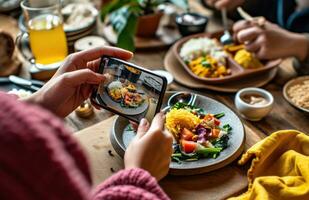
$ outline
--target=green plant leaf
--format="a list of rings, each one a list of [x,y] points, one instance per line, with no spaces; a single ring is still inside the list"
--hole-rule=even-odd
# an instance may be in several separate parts
[[[102,21],[104,22],[107,15],[111,13],[120,8],[130,4],[136,4],[138,0],[113,0],[108,4],[106,5],[101,8],[100,16]]]
[[[109,13],[109,21],[112,25],[114,30],[116,31],[118,36],[117,41],[117,46],[131,51],[135,51],[134,40],[135,34],[137,26],[137,19],[139,15],[148,14],[153,12],[157,6],[165,2],[169,2],[186,10],[188,9],[188,4],[187,0],[114,0],[108,4],[101,9],[101,19],[103,22]]]
[[[187,0],[169,0],[167,1],[185,10],[186,11],[188,11],[189,7],[188,2]]]
[[[136,13],[132,12],[129,10],[127,11],[128,15],[125,21],[124,22],[126,23],[121,24],[121,28],[119,25],[118,30],[118,34],[117,45],[118,47],[126,49],[130,51],[134,51],[135,49],[134,39],[136,31],[137,23],[137,17]]]

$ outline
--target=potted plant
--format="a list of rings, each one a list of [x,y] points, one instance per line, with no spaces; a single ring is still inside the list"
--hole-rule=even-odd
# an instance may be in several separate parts
[[[165,3],[171,3],[182,8],[187,11],[188,7],[188,3],[187,0],[113,0],[102,8],[101,13],[101,20],[104,22],[108,17],[108,21],[107,23],[111,24],[114,30],[117,34],[117,46],[125,49],[133,51],[135,49],[134,42],[134,36],[145,37],[154,37],[159,25],[160,20],[163,14],[158,9],[158,5]]]

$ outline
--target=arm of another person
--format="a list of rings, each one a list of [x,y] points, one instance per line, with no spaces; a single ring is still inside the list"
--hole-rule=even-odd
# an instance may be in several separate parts
[[[236,23],[233,28],[234,34],[234,38],[241,43],[244,43],[247,50],[254,53],[260,59],[273,59],[290,57],[294,57],[302,62],[306,60],[309,54],[309,44],[308,37],[305,36],[307,35],[290,32],[282,28],[275,24],[266,21],[262,27],[253,22],[243,20]]]
[[[268,20],[272,22],[277,22],[277,1],[279,0],[201,0],[204,6],[211,9],[215,9],[215,13],[214,11],[215,16],[221,17],[221,15],[219,11],[225,8],[227,9],[229,18],[235,21],[237,21],[243,19],[239,14],[236,9],[239,5],[240,6],[247,12],[252,16],[262,16],[264,17]]]
[[[220,10],[224,8],[226,8],[228,10],[232,10],[238,7],[238,6],[242,6],[244,4],[245,0],[202,0],[205,5],[206,3],[206,5],[217,9]]]
[[[307,55],[305,59],[303,60],[302,60],[295,58],[293,60],[293,64],[294,68],[297,72],[298,74],[303,75],[308,75],[309,73],[309,34],[302,34],[306,37],[307,41],[306,44],[307,42],[307,53],[306,53]]]

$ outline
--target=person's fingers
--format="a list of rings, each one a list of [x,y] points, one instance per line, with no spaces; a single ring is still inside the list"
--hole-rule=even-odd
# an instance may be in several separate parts
[[[247,51],[255,53],[258,52],[261,47],[262,43],[260,41],[258,37],[256,40],[254,40],[251,42],[247,44],[245,44],[245,47]]]
[[[101,61],[101,58],[98,58],[98,59],[91,61],[87,63],[87,68],[88,68],[94,71],[94,72],[98,72]]]
[[[83,84],[80,88],[81,96],[83,100],[88,99],[90,97],[91,93],[92,92],[94,87],[92,86],[94,85],[88,84]]]
[[[96,60],[103,56],[103,55],[115,57],[125,60],[126,60],[130,59],[133,55],[133,53],[129,51],[115,47],[97,47],[99,48],[94,48],[76,53],[72,54],[71,58],[73,62],[77,62],[82,63],[82,65],[86,66],[86,64],[90,61]]]
[[[143,118],[140,123],[138,127],[136,137],[139,138],[143,137],[149,129],[149,125],[150,126],[148,121],[144,118]]]
[[[265,59],[269,60],[267,59],[272,59],[274,58],[270,56],[269,51],[268,53],[266,49],[263,45],[255,54],[257,58],[262,60],[264,59],[267,60]]]
[[[257,26],[262,27],[268,24],[268,23],[265,17],[254,17],[252,21],[251,22],[252,24]]]
[[[210,6],[214,7],[214,5],[217,0],[206,0],[206,3]]]
[[[219,0],[214,3],[214,7],[218,9],[219,10],[224,9],[222,8],[226,8],[228,10],[229,9],[228,4],[229,6],[229,0]]]
[[[162,132],[164,128],[165,116],[163,112],[161,112],[157,114],[156,115],[153,120],[152,122],[149,130],[151,131],[151,130],[155,131],[156,130],[162,130]]]
[[[220,10],[224,8],[227,10],[232,10],[236,8],[238,6],[239,6],[244,2],[240,0],[218,0],[216,1],[214,6],[219,10]]]
[[[82,69],[75,71],[66,73],[61,76],[61,78],[64,84],[70,84],[72,87],[79,86],[82,84],[98,84],[105,80],[105,76],[100,74],[96,73],[89,69]]]
[[[244,43],[248,41],[249,41],[249,42],[254,40],[264,31],[259,27],[253,26],[255,27],[252,27],[242,30],[237,33],[237,39],[240,43]]]
[[[244,29],[250,28],[250,27],[254,26],[250,21],[246,20],[242,20],[237,22],[233,25],[233,33],[236,34],[240,31]]]

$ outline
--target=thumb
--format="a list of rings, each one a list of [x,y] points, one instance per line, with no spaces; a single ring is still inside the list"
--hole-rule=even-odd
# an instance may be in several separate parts
[[[63,78],[65,82],[66,83],[68,83],[72,86],[78,86],[82,84],[98,84],[105,80],[105,76],[101,74],[96,73],[93,71],[89,69],[82,69],[80,70],[74,71],[63,74]]]
[[[151,125],[150,130],[162,130],[164,129],[165,117],[165,116],[163,112],[161,112],[157,114],[156,115],[153,120]]]
[[[149,129],[149,125],[150,126],[148,121],[144,118],[143,118],[140,123],[138,127],[137,134],[136,136],[139,138],[143,137]]]

